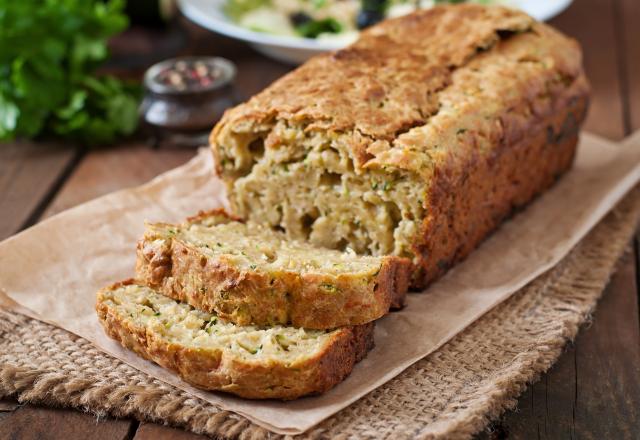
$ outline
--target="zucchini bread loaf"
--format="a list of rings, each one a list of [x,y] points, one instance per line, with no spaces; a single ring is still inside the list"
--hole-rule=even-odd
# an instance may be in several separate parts
[[[571,164],[588,101],[588,85],[583,71],[580,48],[574,40],[516,10],[467,4],[438,7],[381,23],[364,32],[358,41],[346,49],[316,57],[248,101],[227,112],[210,136],[218,174],[224,179],[234,214],[283,230],[290,239],[309,240],[314,245],[372,255],[395,255],[413,260],[413,287],[423,287],[465,256],[518,207],[522,206],[554,182]]]
[[[101,290],[98,294],[96,308],[99,319],[107,334],[141,356],[178,373],[184,380],[199,388],[222,391],[253,399],[275,398],[280,399],[293,399],[305,395],[325,392],[348,376],[356,363],[361,360],[373,346],[373,323],[327,331],[278,326],[265,327],[237,326],[211,314],[196,310],[186,304],[177,302],[133,281],[125,281]]]
[[[137,249],[136,279],[170,297],[187,303],[194,307],[217,315],[239,325],[289,325],[313,329],[329,329],[350,325],[365,324],[381,317],[392,307],[401,307],[407,290],[411,264],[409,260],[392,256],[379,257],[363,256],[315,247],[310,244],[287,240],[283,233],[262,225],[237,221],[220,210],[194,216],[181,224],[149,223]]]

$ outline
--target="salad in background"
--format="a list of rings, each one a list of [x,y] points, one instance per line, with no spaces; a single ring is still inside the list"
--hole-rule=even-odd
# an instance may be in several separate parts
[[[426,9],[440,3],[464,3],[466,0],[228,0],[225,6],[225,13],[234,21],[241,26],[254,31],[277,35],[294,36],[324,40],[340,40],[348,43],[356,39],[359,31],[384,19],[396,17],[410,13],[417,9]],[[505,4],[510,0],[468,0],[472,2],[486,4]]]

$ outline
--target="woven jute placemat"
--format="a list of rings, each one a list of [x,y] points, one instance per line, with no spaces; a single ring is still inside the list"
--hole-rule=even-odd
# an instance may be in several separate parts
[[[403,373],[305,434],[308,438],[469,438],[506,410],[514,406],[518,395],[556,360],[566,342],[574,338],[580,325],[588,319],[610,276],[634,233],[640,214],[640,189],[635,189],[558,265],[509,298],[433,354],[413,365]],[[100,415],[128,416],[168,424],[198,433],[229,438],[256,439],[279,437],[237,415],[217,408],[176,388],[154,379],[96,349],[87,341],[55,327],[12,312],[0,311],[0,396],[16,396],[20,401],[76,408]]]

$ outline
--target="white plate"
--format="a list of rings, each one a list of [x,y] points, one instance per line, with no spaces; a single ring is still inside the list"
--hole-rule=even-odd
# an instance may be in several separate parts
[[[255,49],[268,56],[281,61],[292,64],[299,64],[311,57],[322,52],[341,48],[343,43],[336,41],[320,41],[300,37],[278,36],[252,31],[237,25],[223,12],[223,6],[227,0],[178,0],[179,7],[185,16],[196,23],[206,28],[223,35],[250,43]],[[569,6],[572,0],[515,0],[514,4],[522,9],[538,20],[547,20],[561,12]]]

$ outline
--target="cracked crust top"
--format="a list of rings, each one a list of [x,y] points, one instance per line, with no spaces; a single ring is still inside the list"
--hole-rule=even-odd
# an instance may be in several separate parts
[[[259,130],[261,125],[268,125],[276,118],[303,124],[307,130],[319,129],[337,132],[353,131],[353,144],[361,165],[376,155],[376,151],[367,151],[363,145],[376,140],[391,140],[414,127],[423,126],[439,109],[438,92],[451,85],[453,72],[480,53],[494,46],[502,37],[516,33],[531,33],[524,56],[542,54],[553,64],[553,70],[575,78],[581,71],[581,55],[576,43],[545,25],[537,22],[525,14],[511,9],[469,4],[437,7],[385,22],[364,32],[359,40],[348,48],[316,57],[282,78],[247,102],[227,112],[211,135],[212,145],[228,129],[238,132]]]

